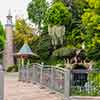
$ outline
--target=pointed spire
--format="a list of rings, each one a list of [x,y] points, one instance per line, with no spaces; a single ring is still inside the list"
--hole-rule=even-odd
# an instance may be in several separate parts
[[[8,12],[7,19],[6,26],[12,26],[12,19],[11,10],[10,8]]]
[[[11,11],[11,9],[8,10],[8,14],[7,18],[12,18]]]
[[[11,9],[9,9],[8,14],[10,17],[11,15]]]

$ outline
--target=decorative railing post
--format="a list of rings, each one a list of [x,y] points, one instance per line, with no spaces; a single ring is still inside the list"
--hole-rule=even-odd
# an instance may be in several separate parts
[[[64,100],[70,100],[70,70],[69,69],[65,69],[64,76]]]
[[[40,84],[44,83],[43,82],[43,69],[44,65],[42,64],[41,63],[40,75]]]
[[[55,68],[51,67],[51,75],[50,79],[51,77],[51,82],[50,87],[53,88],[54,84],[54,69]]]
[[[32,79],[33,84],[37,83],[36,82],[36,67],[35,69],[36,65],[34,64],[33,64],[33,68]]]
[[[29,71],[30,69],[29,68],[29,64],[30,66],[29,59],[26,66],[26,81],[29,82],[30,82],[30,78],[29,73],[30,75]]]
[[[18,81],[21,81],[21,68],[20,59],[18,59]]]
[[[4,100],[4,71],[1,65],[0,66],[0,100]]]

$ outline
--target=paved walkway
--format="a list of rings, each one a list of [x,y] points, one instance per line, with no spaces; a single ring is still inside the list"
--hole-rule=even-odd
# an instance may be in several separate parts
[[[50,91],[47,89],[40,89],[40,85],[34,85],[30,83],[28,83],[18,82],[17,80],[16,73],[14,76],[14,74],[12,75],[6,75],[5,80],[5,100],[62,100],[60,95],[54,94],[50,94]]]
[[[50,94],[51,91],[46,88],[47,89],[40,89],[40,85],[39,84],[33,85],[32,83],[28,83],[18,82],[17,79],[18,81],[16,74],[7,74],[5,77],[5,100],[63,100],[61,96],[57,94]],[[100,100],[100,97],[80,97],[82,98],[78,97],[71,97],[70,100]]]

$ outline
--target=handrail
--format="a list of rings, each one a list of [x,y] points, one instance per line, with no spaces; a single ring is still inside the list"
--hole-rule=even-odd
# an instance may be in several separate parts
[[[45,64],[31,63],[33,64],[29,64],[29,66],[32,66],[28,68],[28,66],[25,70],[21,69],[23,70],[21,71],[19,76],[21,77],[19,78],[23,80],[21,81],[26,81],[26,82],[30,80],[31,81],[34,83],[37,83],[38,82],[42,85],[46,86],[54,91],[56,91],[62,94],[66,97],[67,96],[69,96],[69,89],[70,85],[69,87],[70,82],[68,81],[70,81],[69,77],[70,79],[69,75],[70,77],[69,73],[70,74],[69,70],[68,70],[64,68],[59,67],[52,65],[43,65]],[[32,70],[29,69],[32,68]]]

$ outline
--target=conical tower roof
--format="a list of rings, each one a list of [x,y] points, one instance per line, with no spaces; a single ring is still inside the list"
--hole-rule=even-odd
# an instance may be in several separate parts
[[[17,54],[17,55],[22,56],[20,55],[30,56],[28,55],[32,56],[30,55],[35,56],[39,56],[37,54],[33,53],[31,49],[27,43],[25,43],[22,47]]]

